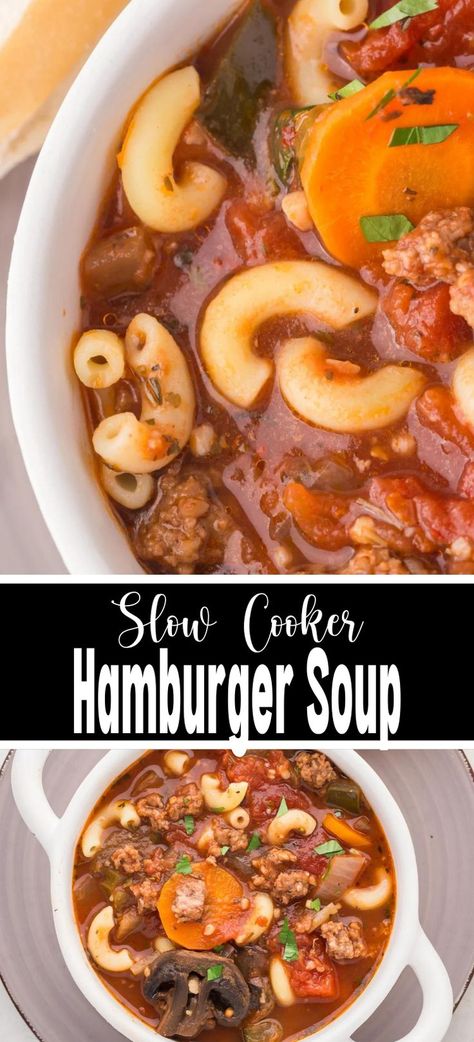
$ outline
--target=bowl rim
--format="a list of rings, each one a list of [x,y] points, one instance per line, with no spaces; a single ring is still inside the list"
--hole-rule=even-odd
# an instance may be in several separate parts
[[[419,928],[418,897],[418,876],[415,853],[409,830],[401,810],[381,778],[354,750],[329,750],[330,757],[346,773],[360,783],[385,832],[394,861],[398,896],[403,891],[403,900],[397,899],[395,917],[387,947],[375,971],[364,989],[344,1011],[326,1025],[303,1037],[334,1042],[345,1042],[372,1014],[391,990],[402,970],[410,961]],[[93,1007],[116,1029],[134,1042],[150,1042],[154,1039],[164,1040],[116,999],[92,967],[84,949],[75,918],[71,883],[75,848],[86,821],[100,796],[120,773],[142,756],[130,758],[130,750],[111,750],[94,766],[77,789],[57,827],[50,852],[51,868],[51,893],[56,931],[64,959],[74,980]],[[253,748],[278,748],[278,743],[252,743]],[[159,742],[154,748],[166,749],[177,747],[169,742]],[[208,742],[206,748],[221,749],[222,742]],[[305,748],[318,750],[318,742],[304,742]]]
[[[55,255],[55,245],[64,235],[64,214],[74,202],[67,194],[81,164],[82,154],[92,139],[98,154],[97,169],[105,186],[110,177],[109,160],[127,116],[140,95],[152,81],[136,60],[150,39],[150,27],[160,28],[167,19],[177,19],[175,0],[130,0],[98,43],[71,86],[55,118],[36,163],[25,198],[16,233],[9,270],[6,312],[6,344],[7,374],[13,420],[28,475],[41,512],[65,566],[72,575],[140,574],[139,566],[124,533],[107,504],[93,471],[90,438],[87,432],[87,448],[82,444],[81,481],[91,494],[95,521],[101,527],[100,540],[87,517],[78,525],[84,507],[80,491],[69,473],[61,442],[61,426],[54,418],[58,406],[53,390],[42,377],[41,345],[35,340],[44,313],[42,270],[48,270],[48,258]],[[180,6],[188,5],[188,19],[182,10],[183,39],[173,38],[171,46],[177,60],[156,59],[156,76],[185,60],[242,4],[243,0],[213,0],[212,6],[195,4],[195,0],[180,0]],[[118,86],[127,100],[110,123],[110,132],[103,141],[97,132],[103,110],[115,98]],[[77,409],[80,389],[73,383],[72,371],[66,373],[70,403]],[[76,431],[78,461],[85,429]],[[84,238],[83,249],[92,230],[94,218],[90,222]],[[95,217],[104,193],[100,191],[95,208]],[[77,314],[81,289],[77,288]],[[22,348],[33,343],[33,352]],[[50,280],[44,289],[48,296]],[[94,481],[95,495],[89,482]],[[66,493],[69,505],[65,511]]]

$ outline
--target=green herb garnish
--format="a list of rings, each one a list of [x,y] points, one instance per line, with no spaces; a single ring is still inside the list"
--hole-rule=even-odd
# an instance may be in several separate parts
[[[175,873],[186,874],[190,874],[192,871],[192,864],[189,855],[184,854],[180,856],[177,862],[175,869]]]
[[[408,218],[401,214],[393,214],[389,215],[383,215],[365,216],[360,218],[359,222],[361,230],[367,242],[373,243],[378,242],[389,242],[398,240],[404,235],[413,230],[414,226]]]
[[[397,92],[391,89],[386,93],[375,107],[366,117],[366,121],[370,119],[377,114],[391,102],[396,97],[403,94],[407,89],[421,73],[421,68],[417,68],[402,85]]]
[[[223,968],[222,964],[214,964],[208,968],[207,973],[207,980],[212,981],[217,980],[221,978],[223,972]]]
[[[283,955],[284,961],[289,962],[297,960],[299,956],[299,951],[295,934],[290,928],[288,918],[285,918],[278,936],[280,943],[284,946]]]
[[[259,836],[257,833],[253,833],[248,844],[247,848],[247,852],[252,851],[258,849],[261,845],[261,841]]]
[[[225,845],[221,847],[221,855],[224,856],[228,852],[230,848],[228,845]]]
[[[393,132],[389,143],[389,147],[393,147],[417,144],[429,145],[442,142],[449,138],[459,126],[459,124],[447,124],[440,125],[405,127],[397,127]]]
[[[359,79],[354,79],[334,92],[327,95],[331,100],[336,101],[341,100],[354,94],[364,89],[364,85]]]
[[[314,911],[318,912],[321,908],[321,902],[319,898],[315,898],[315,899],[310,901],[309,904],[309,908]]]
[[[288,806],[286,801],[285,798],[282,798],[277,812],[276,817],[282,816],[282,815],[287,813],[288,811]]]
[[[395,5],[384,12],[368,25],[369,30],[373,30],[386,27],[408,18],[409,19],[418,15],[436,10],[438,6],[437,0],[400,0]]]
[[[184,816],[184,822],[186,834],[189,836],[193,835],[195,828],[195,821],[192,815],[188,814]]]
[[[320,855],[323,855],[330,858],[338,854],[344,854],[345,852],[343,847],[335,840],[330,840],[314,848],[315,852]]]

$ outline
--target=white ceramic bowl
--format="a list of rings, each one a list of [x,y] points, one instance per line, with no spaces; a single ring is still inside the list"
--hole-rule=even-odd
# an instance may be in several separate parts
[[[132,0],[99,44],[72,87],[56,119],[36,165],[18,227],[10,271],[7,310],[7,355],[9,384],[14,421],[28,472],[46,523],[68,570],[74,574],[132,574],[140,570],[123,532],[118,525],[97,484],[92,463],[92,454],[77,384],[72,374],[71,342],[80,325],[78,264],[96,219],[100,203],[115,166],[115,152],[122,126],[133,104],[155,78],[190,55],[242,3],[238,0]]]
[[[399,808],[386,787],[373,769],[353,750],[331,752],[332,759],[342,770],[359,783],[383,826],[394,858],[398,897],[396,913],[389,944],[379,967],[361,995],[334,1021],[316,1032],[317,1042],[350,1042],[354,1034],[383,1001],[406,966],[411,966],[419,980],[423,994],[423,1007],[418,1023],[402,1042],[441,1042],[451,1019],[453,1002],[452,990],[447,973],[439,957],[420,926],[418,908],[418,879],[415,853],[408,828]],[[75,921],[72,900],[72,873],[75,847],[85,822],[99,797],[110,784],[129,764],[132,758],[130,751],[114,751],[107,753],[82,782],[61,819],[57,819],[46,798],[42,784],[42,770],[49,752],[28,750],[15,753],[12,771],[12,788],[17,805],[26,823],[47,852],[51,866],[51,898],[57,935],[64,959],[74,980],[91,1004],[112,1026],[133,1042],[154,1042],[162,1037],[137,1019],[108,992],[92,968],[84,950]]]

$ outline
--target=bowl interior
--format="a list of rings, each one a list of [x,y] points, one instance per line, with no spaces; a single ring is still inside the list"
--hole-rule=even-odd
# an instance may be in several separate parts
[[[89,438],[71,362],[72,339],[80,325],[79,260],[94,226],[101,198],[112,175],[122,127],[133,104],[150,83],[169,68],[185,60],[239,6],[242,0],[216,0],[203,4],[190,0],[132,0],[99,44],[72,87],[54,123],[33,174],[17,232],[10,273],[7,312],[7,348],[9,383],[15,424],[29,474],[46,522],[68,570],[78,574],[137,573],[137,563],[97,484]]]
[[[365,989],[350,1006],[333,1021],[316,1032],[317,1039],[344,1042],[373,1013],[395,982],[409,958],[418,924],[418,884],[415,856],[409,831],[400,810],[378,775],[353,750],[337,750],[328,754],[341,769],[360,784],[384,828],[394,858],[398,892],[403,892],[404,900],[398,902],[390,940],[379,966]],[[105,756],[85,779],[73,797],[59,828],[52,859],[52,895],[56,929],[65,960],[76,982],[93,1006],[119,1031],[134,1042],[150,1042],[157,1037],[156,1033],[128,1013],[106,989],[92,968],[84,950],[75,922],[72,898],[71,882],[75,846],[86,820],[98,799],[115,778],[133,762],[129,751],[112,752]],[[208,742],[207,747],[220,748],[220,742]]]

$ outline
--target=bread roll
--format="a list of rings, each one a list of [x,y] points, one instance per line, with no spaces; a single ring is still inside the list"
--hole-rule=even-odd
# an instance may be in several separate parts
[[[52,120],[73,78],[98,40],[116,16],[126,5],[126,0],[0,0],[0,177],[4,176],[13,166],[35,152],[40,148]]]

